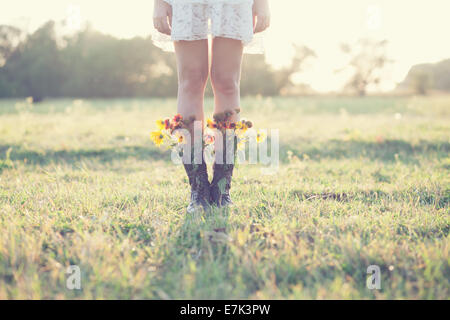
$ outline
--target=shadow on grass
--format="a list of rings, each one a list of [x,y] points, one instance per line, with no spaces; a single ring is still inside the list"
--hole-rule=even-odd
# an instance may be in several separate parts
[[[426,189],[410,189],[412,190],[401,191],[397,191],[389,193],[379,190],[372,190],[353,192],[339,192],[335,193],[333,192],[313,193],[301,190],[291,190],[290,195],[293,199],[297,199],[301,201],[328,200],[339,202],[361,201],[368,204],[373,204],[382,200],[393,201],[411,201],[418,204],[432,206],[437,209],[447,208],[450,203],[450,195],[447,191],[441,192],[431,192]]]
[[[437,157],[447,157],[450,151],[450,143],[445,141],[437,142],[426,141],[422,140],[415,144],[402,140],[394,140],[396,139],[377,142],[353,140],[349,141],[335,140],[330,140],[318,145],[309,143],[302,141],[293,147],[291,142],[285,146],[281,153],[284,162],[288,160],[286,155],[288,150],[292,151],[294,155],[301,159],[305,153],[311,160],[328,159],[359,158],[365,158],[387,162],[399,161],[407,163],[417,162],[416,156],[422,156],[428,154]]]
[[[0,155],[4,155],[9,148],[12,148],[11,157],[11,161],[26,161],[26,164],[35,165],[45,165],[53,163],[59,163],[74,164],[79,162],[84,159],[94,159],[100,162],[105,163],[111,162],[117,160],[122,160],[130,158],[141,160],[163,160],[170,161],[170,155],[159,150],[148,147],[140,146],[126,146],[106,148],[92,149],[66,150],[32,150],[26,149],[19,145],[0,145]]]
[[[301,140],[296,144],[289,142],[281,146],[280,155],[280,161],[285,163],[289,161],[287,152],[292,151],[293,155],[301,159],[306,155],[311,160],[336,159],[356,159],[363,158],[388,162],[400,161],[406,163],[418,163],[417,156],[448,157],[450,150],[450,143],[445,141],[433,142],[423,140],[414,144],[401,140],[386,140],[382,142],[377,142],[353,140],[352,141],[330,140],[319,144],[312,142]],[[103,163],[132,158],[140,160],[157,160],[170,161],[169,153],[150,147],[137,145],[91,149],[67,150],[35,150],[27,149],[20,145],[0,145],[0,160],[11,147],[11,161],[24,161],[28,164],[46,165],[52,163],[61,163],[74,164],[84,159],[94,159]]]

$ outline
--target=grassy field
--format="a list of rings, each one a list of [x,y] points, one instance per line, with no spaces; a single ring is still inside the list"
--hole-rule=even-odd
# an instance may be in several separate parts
[[[274,175],[261,175],[260,167],[241,165],[236,171],[232,192],[236,206],[228,211],[216,211],[204,216],[185,214],[189,193],[183,168],[170,163],[170,153],[154,148],[149,138],[155,119],[175,114],[175,100],[122,100],[102,101],[56,100],[33,105],[24,101],[0,100],[0,299],[66,299],[70,298],[177,299],[243,298],[260,299],[398,299],[449,299],[450,101],[450,97],[416,98],[256,98],[242,100],[243,116],[253,120],[258,128],[276,128],[280,130],[280,170]],[[365,286],[369,264],[381,267],[381,290],[370,290]],[[79,265],[81,272],[81,290],[69,290],[66,286],[68,265]],[[208,115],[213,101],[207,100]]]

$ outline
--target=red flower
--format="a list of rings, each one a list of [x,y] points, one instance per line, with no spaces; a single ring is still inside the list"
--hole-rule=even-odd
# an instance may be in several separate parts
[[[173,119],[174,122],[179,122],[183,119],[181,115],[180,114],[176,114]]]
[[[170,128],[170,119],[166,118],[164,121],[165,128],[166,130]]]
[[[176,123],[172,122],[170,125],[170,130],[172,134],[175,130],[182,128],[182,123],[178,122]]]

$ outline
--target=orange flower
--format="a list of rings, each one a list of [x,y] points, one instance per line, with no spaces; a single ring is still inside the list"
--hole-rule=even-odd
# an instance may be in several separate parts
[[[167,117],[164,121],[164,126],[167,131],[170,127],[170,119],[168,118]]]
[[[212,120],[211,119],[207,119],[207,127],[211,129],[217,128],[217,127],[216,123]]]

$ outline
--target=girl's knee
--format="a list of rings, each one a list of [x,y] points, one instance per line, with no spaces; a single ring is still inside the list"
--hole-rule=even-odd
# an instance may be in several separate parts
[[[206,85],[208,77],[208,69],[201,67],[186,67],[179,70],[178,84],[180,89],[184,91],[190,92],[194,92],[203,91]]]
[[[212,70],[211,75],[211,82],[214,90],[223,94],[230,95],[234,95],[239,93],[240,77],[239,73],[225,72],[214,70]]]

